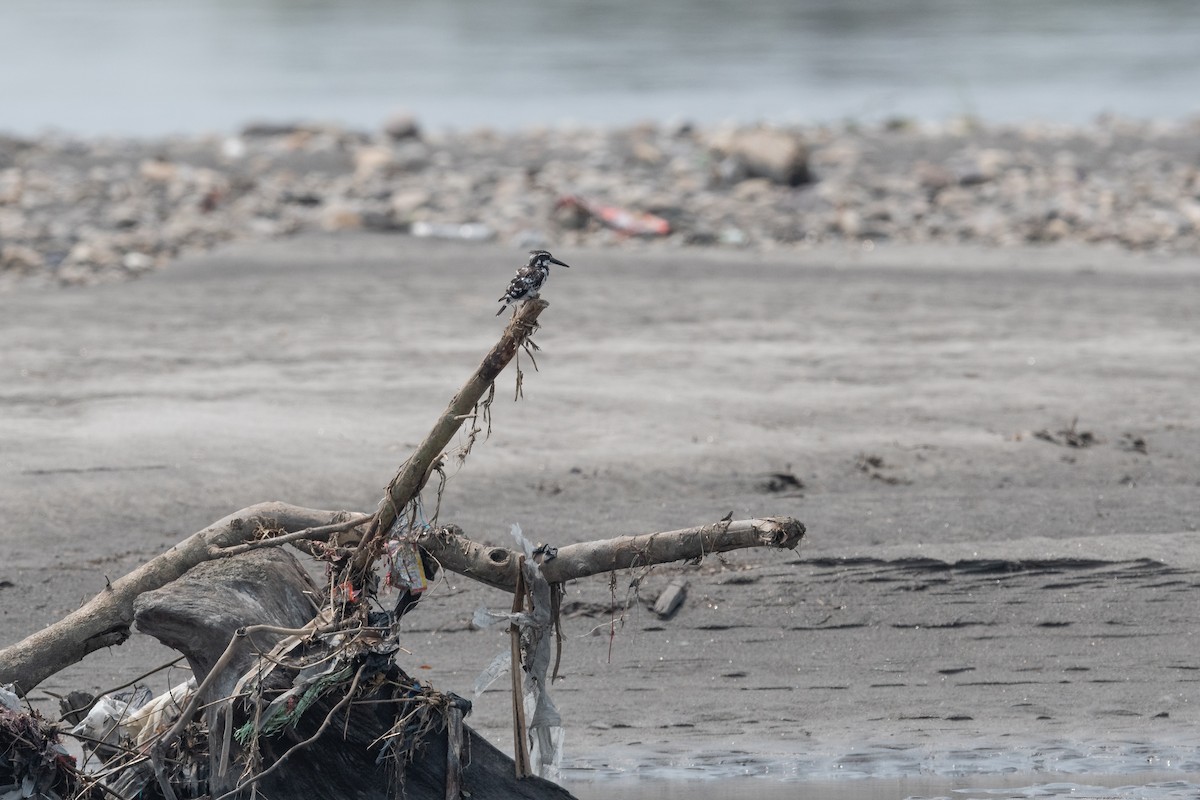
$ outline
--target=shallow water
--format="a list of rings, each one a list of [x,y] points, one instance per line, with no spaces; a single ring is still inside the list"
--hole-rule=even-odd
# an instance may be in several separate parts
[[[835,800],[880,800],[895,798],[953,798],[957,800],[990,800],[1000,798],[1139,798],[1143,800],[1170,800],[1200,797],[1200,748],[1190,744],[1100,741],[1031,743],[1024,746],[953,748],[875,746],[838,754],[822,753],[789,755],[728,752],[659,753],[618,749],[571,761],[563,773],[563,783],[583,800],[681,799],[752,798],[756,800],[790,800],[802,797]]]
[[[568,784],[568,788],[582,800],[739,800],[744,797],[759,800],[938,800],[1001,800],[1005,798],[1082,798],[1089,800],[1192,800],[1200,795],[1200,775],[1182,779],[1175,774],[1150,777],[1121,775],[1091,776],[1040,776],[1021,775],[970,779],[951,779],[932,777],[856,780],[837,782],[776,783],[751,779],[715,781],[647,781],[636,783],[608,783]]]
[[[904,115],[936,119],[971,113],[995,122],[1034,119],[1080,123],[1105,110],[1131,116],[1176,118],[1200,111],[1194,87],[1200,84],[1200,4],[1184,0],[1140,4],[1103,0],[1008,0],[1002,3],[963,3],[956,0],[762,0],[752,4],[691,0],[577,0],[565,2],[460,0],[262,0],[156,3],[145,0],[7,0],[0,24],[0,129],[31,133],[52,125],[75,132],[142,134],[229,129],[251,119],[320,119],[373,128],[396,107],[408,107],[430,127],[490,125],[506,128],[571,121],[611,125],[645,119],[823,121]]]

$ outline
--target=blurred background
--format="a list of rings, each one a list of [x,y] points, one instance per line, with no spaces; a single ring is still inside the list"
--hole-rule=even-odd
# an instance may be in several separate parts
[[[155,134],[230,130],[249,121],[317,121],[372,128],[398,109],[408,109],[428,128],[617,125],[643,120],[814,122],[876,121],[893,117],[927,119],[973,116],[987,122],[1054,121],[1079,124],[1105,112],[1140,118],[1180,118],[1200,113],[1200,5],[1192,0],[1088,0],[973,2],[966,0],[655,0],[410,0],[196,0],[178,4],[149,0],[6,0],[0,26],[0,130],[29,135],[53,127],[80,134]]]

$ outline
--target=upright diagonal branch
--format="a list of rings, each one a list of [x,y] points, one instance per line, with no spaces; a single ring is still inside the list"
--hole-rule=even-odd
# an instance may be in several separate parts
[[[379,540],[388,531],[399,514],[421,491],[436,461],[499,375],[537,328],[537,318],[549,304],[544,300],[536,299],[525,303],[514,314],[500,339],[452,399],[429,433],[391,481],[381,502],[373,524],[360,543],[352,563],[353,574],[360,574],[374,561]]]

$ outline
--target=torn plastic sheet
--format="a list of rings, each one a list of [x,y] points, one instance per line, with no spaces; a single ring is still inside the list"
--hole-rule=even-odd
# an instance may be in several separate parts
[[[176,722],[197,686],[194,676],[150,700],[135,711],[121,727],[122,735],[131,735],[136,746],[140,748],[146,746],[158,735]]]
[[[124,745],[142,748],[156,736],[175,722],[196,687],[195,678],[190,678],[155,698],[148,687],[140,684],[126,691],[100,696],[83,720],[71,729],[70,733],[80,738],[85,744],[85,751],[91,751],[100,757],[96,760],[89,754],[83,761],[81,769],[86,772],[98,770],[113,746]]]
[[[511,650],[503,650],[477,678],[474,685],[474,698],[476,702],[484,692],[500,678],[507,674],[511,668]]]
[[[526,557],[527,561],[532,560],[534,551],[534,544],[524,536],[522,530],[519,525],[514,523],[510,529],[510,534],[513,538],[517,546]]]
[[[103,695],[96,700],[86,717],[71,729],[72,734],[100,744],[117,745],[120,738],[133,738],[123,728],[138,709],[150,702],[153,696],[152,692],[148,687],[139,684],[124,692]]]
[[[473,613],[472,625],[479,629],[489,629],[500,623],[515,624],[519,627],[528,626],[534,624],[533,616],[526,612],[519,612],[497,611],[481,606]]]
[[[20,713],[22,710],[20,699],[16,693],[14,684],[9,683],[0,687],[0,705],[9,710]]]
[[[519,525],[513,524],[511,533],[518,547],[527,556],[524,562],[525,580],[533,599],[531,610],[524,612],[498,611],[481,608],[474,613],[473,622],[477,627],[487,628],[503,621],[516,625],[520,631],[522,660],[525,670],[522,686],[523,702],[528,728],[531,761],[540,777],[555,781],[559,779],[565,733],[560,714],[550,697],[548,673],[551,661],[553,618],[551,611],[551,588],[533,558],[534,546],[523,534]],[[476,699],[498,679],[513,668],[510,649],[506,649],[488,665],[475,682]]]

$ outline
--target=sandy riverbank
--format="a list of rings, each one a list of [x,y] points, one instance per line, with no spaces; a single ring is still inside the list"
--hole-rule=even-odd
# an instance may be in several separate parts
[[[442,518],[499,544],[514,521],[532,538],[560,543],[704,523],[724,516],[795,515],[810,527],[800,555],[743,554],[688,570],[689,599],[674,620],[660,621],[634,601],[610,641],[611,589],[602,579],[570,587],[560,704],[569,729],[567,761],[586,775],[684,764],[805,778],[1013,767],[1030,771],[1200,770],[1195,632],[1200,565],[1194,501],[1200,469],[1196,320],[1200,263],[1087,248],[880,247],[870,253],[839,247],[784,254],[555,249],[574,269],[554,274],[539,340],[543,350],[520,403],[497,402],[493,435],[449,482]],[[399,236],[349,234],[224,247],[133,283],[49,292],[22,287],[4,297],[0,442],[2,640],[8,643],[58,618],[115,577],[224,514],[259,500],[280,499],[314,507],[366,509],[499,329],[493,301],[521,257],[510,247],[440,244]],[[411,619],[412,668],[441,688],[465,694],[504,642],[468,626],[475,607],[505,602],[493,592],[451,577]],[[171,655],[138,637],[46,682],[43,690],[106,689]],[[505,696],[485,694],[469,721],[502,746],[508,740]],[[642,584],[650,598],[673,572],[662,569]],[[627,601],[628,575],[615,586],[618,607]],[[803,487],[777,484],[773,473],[792,475]]]

